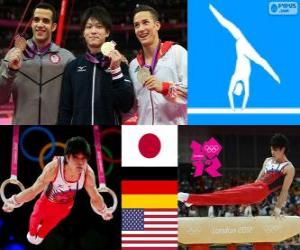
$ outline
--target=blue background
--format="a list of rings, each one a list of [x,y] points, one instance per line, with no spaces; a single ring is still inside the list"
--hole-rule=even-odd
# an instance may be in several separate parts
[[[263,0],[189,0],[188,5],[188,40],[189,62],[188,66],[189,76],[189,95],[188,104],[189,108],[230,108],[228,97],[228,92],[230,80],[235,69],[236,59],[235,40],[229,32],[216,19],[210,11],[208,7],[210,3],[227,19],[236,25],[260,55],[266,59],[280,78],[282,84],[279,84],[260,66],[251,61],[250,94],[246,108],[300,108],[300,69],[299,65],[300,51],[300,15],[290,16],[274,16],[269,14],[269,0]],[[202,115],[189,115],[189,124],[295,124],[300,122],[300,115],[239,115],[235,114],[219,115]],[[299,13],[299,0],[298,1],[298,9]]]

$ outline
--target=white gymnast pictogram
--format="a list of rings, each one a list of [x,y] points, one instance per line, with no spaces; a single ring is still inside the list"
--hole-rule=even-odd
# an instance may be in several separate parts
[[[280,83],[280,78],[275,72],[267,61],[262,57],[258,53],[248,41],[237,26],[225,18],[210,4],[208,5],[210,10],[221,25],[229,31],[236,40],[236,49],[237,57],[235,70],[231,78],[228,94],[230,105],[232,110],[235,110],[233,94],[240,96],[244,88],[244,94],[242,106],[242,109],[245,109],[249,96],[249,78],[251,71],[251,64],[250,60],[261,66],[264,70],[270,74],[277,83]]]

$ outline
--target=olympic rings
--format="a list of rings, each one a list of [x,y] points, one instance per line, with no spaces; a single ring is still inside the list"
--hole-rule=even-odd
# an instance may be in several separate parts
[[[121,131],[119,129],[115,128],[107,128],[109,129],[105,129],[100,135],[102,140],[106,135],[113,133],[117,133],[121,134]],[[115,163],[117,164],[121,163],[121,159],[109,159],[106,155],[102,154],[103,160],[111,163]]]
[[[5,188],[8,184],[12,184],[17,185],[20,189],[21,191],[25,190],[25,188],[23,184],[15,178],[8,178],[10,179],[6,179],[1,185],[0,192],[1,194],[1,198],[4,203],[7,201],[7,198],[6,198],[4,190]],[[24,204],[22,203],[16,207],[19,207]]]
[[[45,165],[44,161],[50,159],[50,157],[54,154],[56,147],[56,146],[64,148],[65,146],[66,145],[61,142],[56,142],[54,136],[50,131],[50,130],[44,127],[34,126],[28,128],[21,134],[20,143],[20,147],[21,151],[26,158],[32,161],[39,162],[40,167],[43,169]],[[42,132],[46,134],[50,140],[50,143],[49,143],[44,146],[43,147],[40,152],[39,157],[35,157],[29,154],[25,148],[24,147],[24,141],[29,133],[35,131],[37,131]],[[121,159],[113,159],[111,151],[106,147],[102,145],[103,151],[102,156],[104,161],[108,162],[110,164],[105,174],[106,176],[110,174],[113,168],[114,164],[117,164],[121,162]],[[108,135],[114,133],[119,133],[120,135],[121,131],[117,128],[109,128],[101,132],[100,136],[103,138]],[[44,156],[46,152],[50,147],[51,144],[51,148],[49,152]]]
[[[39,163],[42,170],[45,166],[44,159],[44,157],[43,157],[45,153],[49,148],[52,144],[53,143],[49,143],[45,145],[41,150],[39,156]],[[55,142],[55,146],[60,147],[64,149],[65,148],[65,144],[61,142]]]
[[[215,153],[219,150],[219,146],[217,145],[205,145],[204,148],[207,153]]]
[[[44,159],[44,157],[43,157],[46,151],[50,148],[51,144],[52,143],[47,143],[41,150],[39,156],[39,163],[42,170],[45,166]],[[109,166],[107,171],[105,173],[106,177],[107,176],[111,173],[114,166],[114,164],[112,161]],[[109,150],[104,146],[102,144],[102,148],[110,158],[112,158],[112,154],[110,150]],[[64,149],[65,148],[65,144],[61,142],[56,142],[55,145]]]
[[[113,168],[114,164],[112,161],[109,166],[107,171],[105,172],[105,176],[108,176],[111,172]],[[101,147],[103,150],[104,151],[105,151],[108,156],[112,159],[112,155],[111,151],[109,151],[106,147],[102,145]]]
[[[52,133],[46,128],[45,127],[33,126],[34,127],[30,127],[23,132],[20,139],[20,148],[24,156],[28,159],[35,162],[39,162],[39,158],[37,157],[32,156],[25,150],[24,145],[24,140],[29,133],[33,131],[37,131],[42,132],[46,134],[50,140],[52,145],[51,149],[48,153],[44,158],[44,160],[48,160],[53,154],[55,150],[55,139]]]

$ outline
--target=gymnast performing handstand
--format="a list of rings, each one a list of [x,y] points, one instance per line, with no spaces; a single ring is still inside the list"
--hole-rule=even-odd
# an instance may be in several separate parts
[[[274,80],[278,83],[280,83],[280,79],[267,60],[262,57],[255,49],[246,38],[238,27],[232,22],[227,19],[210,4],[209,8],[217,20],[223,27],[229,31],[236,41],[236,51],[237,57],[236,62],[235,71],[231,78],[228,94],[230,105],[232,110],[236,110],[235,109],[233,94],[240,95],[244,88],[244,96],[242,105],[242,109],[245,109],[247,104],[250,93],[250,83],[251,65],[251,61],[252,61],[261,66],[265,71],[271,75]]]

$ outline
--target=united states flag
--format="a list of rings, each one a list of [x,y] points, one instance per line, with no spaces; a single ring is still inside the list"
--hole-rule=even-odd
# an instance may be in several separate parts
[[[178,245],[177,240],[178,218],[177,209],[122,209],[122,249],[130,250],[131,249],[137,250],[138,249],[152,249],[177,250]]]

